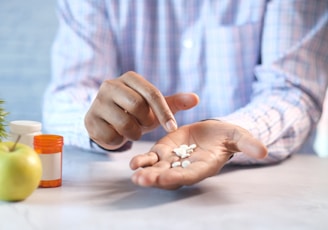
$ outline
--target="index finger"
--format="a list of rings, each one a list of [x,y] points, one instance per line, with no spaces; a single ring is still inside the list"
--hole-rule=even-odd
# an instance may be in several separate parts
[[[177,129],[177,123],[172,112],[169,107],[164,97],[158,89],[146,80],[141,76],[134,72],[130,71],[130,72],[125,73],[122,77],[123,82],[128,86],[132,88],[142,95],[142,96],[147,102],[156,116],[159,122],[168,133]]]

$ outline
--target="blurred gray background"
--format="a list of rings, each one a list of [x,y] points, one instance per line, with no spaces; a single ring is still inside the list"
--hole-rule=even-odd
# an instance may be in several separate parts
[[[10,113],[7,118],[8,121],[15,120],[32,120],[41,121],[41,102],[43,93],[50,78],[50,53],[51,45],[57,29],[56,4],[56,0],[31,0],[27,1],[15,0],[6,1],[0,0],[0,95],[0,99],[5,100],[5,109]]]

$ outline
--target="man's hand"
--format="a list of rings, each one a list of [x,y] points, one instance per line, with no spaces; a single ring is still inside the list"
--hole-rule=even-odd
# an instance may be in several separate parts
[[[267,154],[267,150],[265,146],[257,140],[247,131],[238,126],[214,120],[199,122],[189,125],[183,126],[173,132],[169,133],[155,144],[148,153],[136,156],[131,160],[130,165],[131,169],[137,170],[132,177],[132,181],[138,185],[148,187],[157,187],[165,189],[176,189],[182,186],[194,184],[206,178],[217,174],[229,159],[235,152],[241,152],[255,158],[264,158]],[[178,167],[172,168],[171,163],[180,159],[172,152],[174,148],[178,147],[183,144],[196,144],[194,151],[188,159],[191,163],[187,168]]]
[[[121,146],[128,140],[138,140],[141,136],[157,127],[161,124],[168,133],[177,129],[177,125],[174,116],[175,113],[181,110],[189,109],[198,104],[198,96],[192,93],[178,94],[166,97],[164,97],[158,89],[138,74],[133,72],[127,72],[117,79],[104,81],[100,88],[96,97],[85,117],[85,126],[91,139],[105,149],[115,149]]]

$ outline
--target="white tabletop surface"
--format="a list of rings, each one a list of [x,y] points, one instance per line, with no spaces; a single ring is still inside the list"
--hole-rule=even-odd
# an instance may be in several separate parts
[[[72,148],[65,148],[63,170],[63,184],[60,188],[37,189],[26,201],[12,203],[0,202],[0,230],[16,229],[31,230],[72,229],[76,230],[91,229],[189,229],[276,229],[301,230],[299,229],[328,229],[328,160],[312,155],[297,154],[280,164],[272,166],[260,167],[225,167],[219,175],[207,179],[194,186],[186,187],[173,191],[137,187],[129,181],[133,172],[129,168],[128,163],[132,155],[146,152],[152,144],[145,142],[137,142],[129,152],[104,155],[87,152]]]

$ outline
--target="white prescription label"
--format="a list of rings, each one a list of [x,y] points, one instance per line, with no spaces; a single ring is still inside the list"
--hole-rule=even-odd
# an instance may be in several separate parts
[[[56,180],[61,178],[62,164],[61,153],[59,152],[60,153],[44,154],[39,154],[42,164],[42,176],[41,180],[47,181],[48,180]]]

